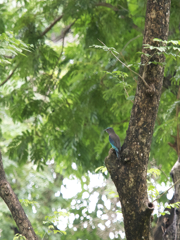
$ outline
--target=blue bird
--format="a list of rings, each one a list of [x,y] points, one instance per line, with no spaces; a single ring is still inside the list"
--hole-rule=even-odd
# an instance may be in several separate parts
[[[106,131],[109,135],[109,141],[113,149],[115,149],[116,154],[117,158],[119,158],[119,154],[121,149],[120,143],[120,139],[118,135],[115,133],[113,128],[112,127],[109,127],[103,131]]]

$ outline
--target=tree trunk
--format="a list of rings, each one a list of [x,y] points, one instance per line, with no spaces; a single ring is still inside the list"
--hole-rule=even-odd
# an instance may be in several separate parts
[[[22,235],[26,237],[29,240],[38,240],[38,238],[35,233],[30,222],[21,205],[16,195],[15,194],[6,178],[5,173],[3,167],[1,152],[0,153],[0,196],[4,201],[7,205],[17,225]]]
[[[132,240],[149,239],[150,225],[150,217],[154,207],[154,205],[148,201],[146,177],[147,173],[147,165],[149,157],[151,142],[161,94],[162,84],[163,84],[164,70],[160,64],[145,64],[149,61],[162,63],[165,59],[163,55],[158,55],[152,50],[143,49],[143,52],[151,55],[152,56],[149,60],[145,55],[142,55],[141,60],[140,75],[145,81],[145,82],[139,77],[134,103],[131,114],[131,116],[126,138],[122,147],[121,156],[119,161],[113,151],[111,149],[108,156],[105,160],[105,163],[118,192],[121,203],[124,220],[125,231],[127,240]],[[159,38],[163,40],[167,40],[169,26],[170,8],[171,0],[148,0],[147,5],[144,38],[143,43],[152,45],[159,46],[159,42],[154,42],[153,38]]]
[[[155,230],[154,233],[154,240],[162,240],[160,239],[167,240],[179,240],[180,238],[180,218],[179,214],[180,208],[174,208],[169,209],[166,209],[164,210],[169,211],[170,215],[166,214],[165,216],[160,216],[160,218],[158,220],[158,225]],[[175,190],[173,198],[170,202],[171,203],[180,202],[180,184],[179,180],[180,178],[180,158],[178,158],[172,169],[170,174],[172,177],[174,184],[175,184],[174,187]],[[177,149],[178,149],[177,145],[176,148]]]
[[[180,218],[179,214],[180,208],[175,208],[174,211],[174,217],[173,222],[171,228],[166,231],[164,235],[165,235],[165,239],[178,240],[180,239]],[[177,161],[174,165],[172,169],[170,174],[171,174],[174,183],[176,183],[177,182],[177,184],[175,184],[174,188],[175,188],[174,197],[174,202],[180,202],[180,182],[178,182],[177,181],[180,179],[180,159],[179,157]],[[170,230],[172,228],[174,231],[173,237],[171,234],[170,236]]]

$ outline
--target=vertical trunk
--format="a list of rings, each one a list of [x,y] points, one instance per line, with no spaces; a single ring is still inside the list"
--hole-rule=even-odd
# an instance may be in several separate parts
[[[152,203],[149,203],[147,193],[147,186],[146,182],[147,166],[154,126],[159,104],[164,74],[164,70],[162,66],[153,64],[146,65],[147,61],[154,61],[162,63],[165,59],[163,55],[157,55],[154,51],[143,49],[143,52],[152,55],[151,59],[147,59],[143,54],[141,60],[140,75],[144,78],[145,82],[139,77],[134,103],[131,114],[131,117],[127,134],[121,153],[121,161],[117,160],[113,151],[110,151],[108,156],[105,160],[106,166],[117,189],[121,203],[124,219],[124,223],[127,240],[149,239],[149,235],[150,217],[154,207]],[[159,38],[163,40],[167,40],[169,24],[170,8],[171,0],[147,0],[147,6],[144,37],[143,43],[158,46],[160,43],[152,41],[155,38]]]
[[[174,240],[175,238],[175,233],[174,216],[174,212],[175,214],[174,208],[168,209],[170,208],[165,208],[165,211],[169,212],[169,214],[162,215],[158,218],[157,225],[153,232],[153,240],[162,240],[160,239],[167,240]],[[173,198],[169,201],[169,205],[170,204],[174,203],[174,195]]]
[[[178,183],[173,187],[175,188],[174,197],[174,202],[180,202],[180,182],[179,182],[176,182],[180,179],[180,158],[178,158],[177,162],[176,162],[171,171],[171,175],[174,183]],[[166,229],[168,230],[165,232],[165,239],[179,240],[180,238],[180,218],[179,214],[180,208],[179,209],[175,208],[174,211],[174,219],[171,228],[173,228],[174,232],[173,236],[174,237],[170,236],[170,229]],[[177,147],[179,147],[178,145]]]

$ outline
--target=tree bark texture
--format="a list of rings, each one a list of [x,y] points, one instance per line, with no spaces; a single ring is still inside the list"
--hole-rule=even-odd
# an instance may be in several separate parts
[[[158,218],[157,225],[153,232],[153,240],[162,240],[160,239],[167,240],[174,240],[175,238],[175,232],[174,217],[175,209],[173,208],[165,208],[164,212],[165,211],[169,212],[169,214],[162,215]],[[173,197],[169,202],[169,204],[171,204],[175,202],[174,195]]]
[[[30,222],[21,205],[16,195],[15,194],[6,178],[5,173],[3,167],[1,151],[0,153],[0,196],[4,201],[7,205],[17,225],[22,235],[26,237],[27,240],[38,240],[38,238],[35,233]]]
[[[154,207],[154,205],[148,201],[146,177],[147,175],[147,166],[154,127],[155,120],[157,115],[164,75],[164,68],[159,64],[147,64],[148,61],[163,63],[165,59],[164,55],[159,55],[152,50],[148,49],[143,49],[143,52],[153,56],[149,59],[144,55],[141,56],[141,61],[140,74],[146,82],[145,84],[141,78],[138,79],[137,88],[133,107],[131,112],[131,116],[126,138],[122,147],[120,160],[117,159],[113,150],[109,150],[109,156],[105,159],[105,163],[118,192],[121,203],[124,220],[125,231],[127,240],[132,240],[149,239],[150,225],[150,217]],[[160,43],[153,41],[154,38],[158,38],[163,40],[167,40],[168,35],[170,11],[170,0],[148,0],[147,5],[144,36],[143,44],[148,44],[156,46],[160,46]]]
[[[179,240],[180,238],[180,208],[175,208],[174,211],[174,217],[172,225],[172,227],[174,231],[174,235],[172,236],[170,233],[170,232],[168,228],[167,230],[164,235],[165,235],[165,239],[172,240]],[[180,156],[174,165],[171,171],[171,175],[174,183],[178,183],[173,187],[175,188],[174,197],[174,202],[180,202],[180,182],[179,182],[176,182],[180,179]]]

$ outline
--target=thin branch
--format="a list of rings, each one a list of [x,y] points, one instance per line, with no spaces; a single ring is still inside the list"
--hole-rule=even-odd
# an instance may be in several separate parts
[[[94,4],[97,6],[101,6],[109,8],[115,11],[117,11],[121,10],[116,7],[108,3],[102,2]]]
[[[44,36],[48,31],[50,31],[53,26],[59,21],[60,21],[63,16],[63,14],[60,16],[55,20],[54,21],[54,22],[50,24],[50,26],[45,29],[40,35],[40,37]],[[13,70],[9,76],[1,83],[0,82],[0,87],[2,86],[12,77],[19,65],[19,63]],[[61,35],[62,37],[63,38],[64,38],[66,34],[67,34],[69,30],[76,21],[78,19],[75,19],[71,24],[66,27],[66,30],[65,28]],[[11,58],[10,56],[9,58]],[[64,40],[63,41],[64,43]]]
[[[129,12],[129,10],[123,7],[123,6],[118,4],[118,6],[119,6],[124,10],[128,12]]]
[[[168,177],[164,171],[159,167],[158,168],[165,176],[168,181],[169,181]]]
[[[10,59],[12,59],[16,56],[12,56],[4,55],[4,57]]]
[[[129,41],[128,42],[124,47],[120,53],[119,52],[119,56],[121,54],[124,59],[123,53],[122,55],[122,53],[125,49],[130,43],[131,42],[141,36],[141,34],[133,38]],[[100,81],[102,84],[102,81],[106,76],[108,74],[105,73],[101,79]],[[113,65],[108,68],[108,70],[115,66],[117,62],[117,60]],[[135,80],[133,76],[132,76],[136,83],[137,83],[136,78]],[[126,63],[126,60],[124,58],[125,61]]]
[[[109,8],[116,12],[120,11],[120,9],[108,3],[102,2],[98,3],[97,3],[94,5],[98,7],[99,6],[100,6]],[[138,26],[133,23],[132,26],[133,28],[141,32],[143,31],[138,27]],[[128,11],[128,10],[124,8],[120,5],[119,4],[120,7],[127,11]],[[125,17],[126,16],[122,16],[121,14],[121,18],[124,19]]]
[[[126,119],[119,122],[114,122],[113,125],[119,125],[126,122],[129,122],[129,118],[126,118]]]
[[[107,47],[108,51],[122,64],[132,72],[142,79],[142,80],[146,86],[147,87],[151,90],[150,86],[147,84],[143,77],[142,77],[137,73],[134,71],[124,63],[111,51],[102,41],[98,39],[98,41],[102,43],[105,47]]]
[[[179,116],[179,109],[180,111],[178,104],[176,106],[176,112],[177,126],[177,153],[179,157],[180,151],[180,141],[179,130],[180,132],[179,125],[179,119],[178,114]],[[180,96],[180,87],[179,87],[177,96],[177,100],[179,100]]]
[[[55,69],[62,55],[64,47],[64,39],[63,37],[62,44],[62,48],[60,54],[54,67],[52,72],[51,76],[53,76]]]
[[[161,198],[164,194],[165,194],[173,187],[180,181],[180,179],[178,179],[173,185],[162,194],[157,198],[152,202],[154,202]]]
[[[40,35],[40,37],[44,36],[47,32],[51,30],[51,29],[56,23],[62,19],[63,15],[64,14],[60,15],[57,19],[53,20],[55,21],[51,23]]]
[[[127,63],[125,59],[123,53],[122,55],[122,51],[121,50],[120,54],[124,60],[124,61],[127,65]],[[130,73],[132,77],[136,83],[137,85],[137,82],[132,72],[130,72]]]
[[[124,85],[124,89],[129,99],[129,95]],[[133,103],[134,103],[131,99],[130,101]],[[124,79],[123,77],[123,81],[124,83]]]
[[[129,44],[129,43],[138,38],[144,35],[140,34],[139,35],[129,40],[124,47],[121,52],[123,52],[125,49]]]
[[[60,35],[61,36],[59,36],[53,41],[55,42],[60,41],[58,40],[64,39],[66,35],[69,31],[70,29],[74,24],[77,20],[76,18],[72,23],[65,27],[63,29]]]
[[[19,63],[13,70],[9,76],[0,84],[0,88],[2,86],[12,77],[19,65]]]

